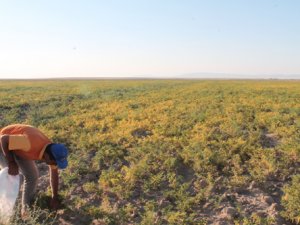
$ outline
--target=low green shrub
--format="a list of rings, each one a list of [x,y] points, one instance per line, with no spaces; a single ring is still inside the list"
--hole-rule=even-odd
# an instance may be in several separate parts
[[[300,224],[300,207],[299,209],[300,201],[300,176],[299,174],[293,176],[291,184],[287,185],[284,186],[283,190],[284,194],[282,198],[282,205],[283,205],[285,209],[282,213],[283,216],[288,219],[298,224]]]

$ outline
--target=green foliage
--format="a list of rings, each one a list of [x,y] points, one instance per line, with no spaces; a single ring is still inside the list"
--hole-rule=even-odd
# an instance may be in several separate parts
[[[39,225],[52,225],[57,223],[58,222],[55,213],[51,212],[46,208],[44,206],[44,201],[43,197],[40,197],[34,204],[29,210],[28,208],[26,219],[21,218],[20,212],[20,208],[21,204],[20,203],[17,205],[16,212],[12,218],[11,219],[9,224],[12,225],[30,225],[34,224]]]
[[[294,176],[293,175],[291,184],[285,186],[283,190],[284,194],[282,202],[285,209],[283,213],[284,216],[288,219],[298,224],[300,224],[300,176],[299,174]]]
[[[61,189],[69,212],[75,212],[77,217],[96,218],[107,224],[133,224],[146,223],[192,224],[200,219],[194,214],[208,201],[217,206],[219,201],[214,192],[235,187],[244,187],[254,180],[262,184],[275,175],[281,178],[298,174],[295,165],[299,165],[300,151],[299,143],[300,113],[300,81],[243,81],[133,80],[95,81],[0,81],[0,126],[16,123],[30,124],[39,128],[55,142],[65,143],[70,150],[69,167],[60,174],[62,184]],[[296,194],[296,187],[299,183],[295,177],[292,184],[285,188],[285,214],[290,220],[298,217],[297,211],[300,207]],[[152,200],[161,204],[149,204]],[[244,224],[258,220],[253,218]]]
[[[259,216],[255,213],[253,213],[249,218],[245,218],[240,221],[236,221],[236,224],[247,225],[270,225],[274,224],[274,219],[269,217],[263,217]]]

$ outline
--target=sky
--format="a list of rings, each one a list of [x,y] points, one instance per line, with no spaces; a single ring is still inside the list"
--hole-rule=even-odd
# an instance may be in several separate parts
[[[67,77],[199,77],[274,78],[300,78],[300,1],[296,0],[184,0],[55,0],[48,1],[41,0],[0,0],[0,78],[44,78]]]

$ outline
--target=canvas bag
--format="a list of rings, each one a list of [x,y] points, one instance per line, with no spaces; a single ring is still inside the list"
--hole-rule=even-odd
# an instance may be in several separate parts
[[[6,167],[0,171],[0,224],[7,224],[10,218],[13,214],[13,210],[16,200],[18,196],[20,183],[20,175],[14,176],[9,175],[8,172],[8,168]]]

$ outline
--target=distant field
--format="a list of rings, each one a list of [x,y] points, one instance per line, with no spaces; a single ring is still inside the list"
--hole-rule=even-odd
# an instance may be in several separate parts
[[[300,92],[300,81],[276,81],[209,80],[106,80],[64,81],[0,81],[0,127],[13,123],[24,123],[38,127],[55,142],[65,143],[70,150],[69,168],[61,173],[61,187],[60,192],[64,205],[54,220],[67,224],[160,224],[210,224],[214,222],[222,222],[230,224],[295,224],[300,222]],[[39,207],[46,208],[44,201],[50,192],[39,192]]]

